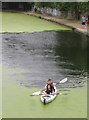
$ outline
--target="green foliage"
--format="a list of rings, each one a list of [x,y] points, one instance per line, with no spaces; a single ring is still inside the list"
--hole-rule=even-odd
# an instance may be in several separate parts
[[[80,14],[85,13],[88,11],[89,11],[89,4],[88,3],[83,1],[84,2],[38,2],[34,4],[38,7],[47,7],[54,8],[61,11],[61,12],[65,13],[71,11],[69,12],[74,12],[76,17],[76,19],[80,19]]]
[[[39,16],[37,17],[41,19],[41,16]]]
[[[74,11],[76,10],[74,9],[78,7],[79,11],[83,13],[83,12],[87,12],[88,9],[89,11],[89,4],[86,2],[38,2],[34,4],[38,7],[46,7],[55,8],[63,12]]]
[[[40,8],[41,7],[46,7],[47,5],[47,8],[49,4],[47,3],[49,2],[36,2],[35,5]],[[49,5],[49,7],[50,7],[50,6]]]
[[[28,2],[26,3],[30,6],[32,6],[36,3],[32,2]]]

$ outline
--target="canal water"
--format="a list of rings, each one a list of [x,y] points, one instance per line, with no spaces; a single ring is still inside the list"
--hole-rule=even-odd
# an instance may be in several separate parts
[[[88,39],[85,35],[71,31],[47,31],[43,32],[31,33],[10,34],[6,33],[2,35],[2,54],[3,66],[10,69],[16,69],[21,70],[21,74],[19,75],[15,73],[13,73],[11,80],[13,81],[13,76],[15,76],[16,82],[18,84],[22,86],[24,86],[28,88],[44,88],[45,84],[46,84],[48,79],[51,78],[54,82],[58,82],[62,79],[66,77],[68,78],[68,83],[59,85],[59,88],[72,88],[83,87],[87,80],[87,76],[89,76],[89,68],[87,65],[87,61],[89,61],[88,53],[89,49]]]

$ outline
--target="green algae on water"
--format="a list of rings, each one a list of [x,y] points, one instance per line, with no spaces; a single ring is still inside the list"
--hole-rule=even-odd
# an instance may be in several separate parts
[[[70,29],[59,25],[54,23],[52,23],[48,21],[41,19],[28,15],[26,15],[22,13],[16,13],[6,12],[2,12],[2,32],[16,33],[25,32],[30,32],[28,33],[35,32],[45,31],[54,30],[70,30]]]
[[[16,85],[14,77],[10,77],[11,76],[8,74],[7,75],[10,79],[6,78],[8,77],[3,77],[3,79],[5,79],[2,85],[3,90],[2,93],[2,117],[5,118],[86,118],[87,116],[87,88],[86,84],[85,87],[81,88],[75,88],[77,89],[70,88],[70,91],[66,91],[67,95],[58,95],[55,100],[50,103],[45,105],[41,102],[40,97],[41,96],[30,96],[33,92],[40,91],[40,89],[34,88],[30,89],[26,88],[23,86]],[[10,72],[10,74],[13,73],[20,74],[17,69],[15,70],[12,69],[12,72],[11,69],[4,68],[3,71],[4,73],[8,73]],[[62,93],[65,93],[63,90]],[[12,79],[12,83],[11,81]],[[13,81],[14,79],[14,83]]]
[[[70,89],[70,92],[68,92],[68,95],[61,95],[57,96],[55,100],[48,104],[44,105],[40,100],[40,96],[28,96],[30,95],[34,92],[41,90],[39,89],[34,88],[32,89],[28,89],[22,86],[20,86],[13,84],[3,84],[3,118],[86,118],[87,116],[87,93],[86,88]]]

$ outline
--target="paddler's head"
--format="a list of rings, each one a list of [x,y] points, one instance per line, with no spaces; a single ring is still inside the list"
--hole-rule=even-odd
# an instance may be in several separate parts
[[[48,86],[47,86],[49,90],[51,89],[51,85],[49,83]]]
[[[48,79],[48,83],[51,84],[52,84],[52,79]]]

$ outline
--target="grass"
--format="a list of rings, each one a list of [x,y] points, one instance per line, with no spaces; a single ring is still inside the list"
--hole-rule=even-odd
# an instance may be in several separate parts
[[[41,12],[37,10],[36,13],[33,9],[33,11],[25,11],[28,12],[32,13],[43,14]]]
[[[41,19],[31,16],[26,15],[21,13],[14,13],[6,12],[2,12],[2,32],[18,33],[21,32],[30,32],[28,33],[35,32],[45,31],[49,30],[47,31],[52,30],[69,30],[71,29],[55,24],[56,23],[52,23],[48,21]]]
[[[41,12],[37,10],[36,13],[39,14],[43,14]],[[34,11],[33,11],[34,13],[36,12]]]

